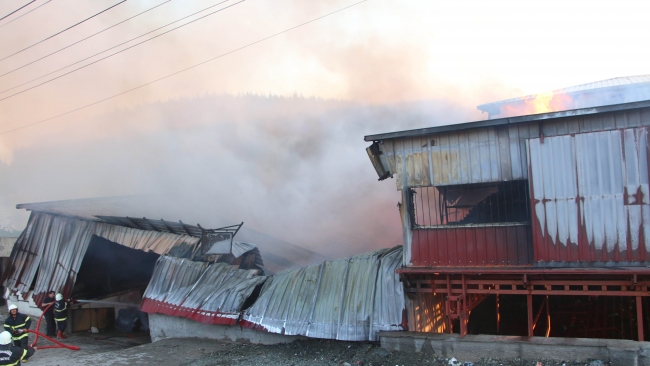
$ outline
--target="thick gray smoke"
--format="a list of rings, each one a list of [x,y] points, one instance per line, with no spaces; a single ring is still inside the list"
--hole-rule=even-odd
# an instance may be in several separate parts
[[[69,127],[70,131],[88,129],[95,132],[93,138],[41,148],[35,147],[15,150],[12,165],[0,164],[0,201],[5,213],[17,203],[124,195],[146,195],[160,207],[155,219],[178,220],[207,227],[214,227],[244,221],[247,227],[331,257],[343,256],[401,243],[401,226],[396,204],[400,199],[393,180],[379,182],[365,151],[363,135],[459,122],[468,117],[446,101],[377,106],[297,97],[236,96],[220,95],[143,105],[131,110],[122,110]],[[14,218],[13,226],[19,229],[25,224],[25,212]],[[5,216],[5,226],[12,225]]]

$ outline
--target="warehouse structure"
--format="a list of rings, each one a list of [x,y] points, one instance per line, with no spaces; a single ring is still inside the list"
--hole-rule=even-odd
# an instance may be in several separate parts
[[[420,321],[420,329],[466,334],[472,329],[484,329],[487,321],[491,332],[498,334],[582,336],[644,340],[650,281],[650,207],[648,167],[648,129],[650,125],[650,100],[615,105],[506,118],[365,136],[365,140],[373,144],[366,150],[381,180],[393,177],[402,195],[400,206],[404,240],[403,262],[399,270],[407,293],[417,305],[408,315]],[[426,323],[430,313],[445,313],[445,324]],[[511,319],[521,304],[523,318]],[[516,322],[526,325],[518,333]],[[472,317],[473,312],[483,316]]]

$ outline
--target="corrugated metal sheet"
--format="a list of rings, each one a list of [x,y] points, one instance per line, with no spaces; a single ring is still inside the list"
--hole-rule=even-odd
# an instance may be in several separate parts
[[[395,271],[400,262],[402,253],[401,246],[390,249],[385,249],[335,261],[329,261],[297,270],[286,271],[272,276],[264,285],[259,297],[251,307],[245,311],[241,325],[245,327],[265,330],[273,333],[343,340],[377,340],[376,332],[380,330],[396,330],[403,329],[402,320],[405,307],[402,287]]]
[[[434,133],[411,137],[402,137],[383,140],[379,147],[388,164],[384,168],[395,176],[398,190],[408,187],[453,185],[458,184],[485,183],[528,178],[528,168],[526,143],[527,139],[553,136],[650,126],[650,108],[636,109],[549,119],[540,121],[493,126]]]
[[[410,294],[407,304],[408,314],[408,330],[414,332],[447,333],[447,318],[445,314],[445,294],[438,294],[419,292]]]
[[[266,276],[258,276],[259,270],[243,270],[225,263],[214,263],[207,266],[203,263],[190,261],[166,256],[162,256],[158,260],[154,274],[144,295],[142,306],[142,310],[149,313],[158,313],[187,318],[207,324],[221,324],[234,325],[239,319],[242,307],[257,286],[262,284],[266,280]]]
[[[491,226],[476,226],[439,229],[418,229],[412,231],[412,237],[411,262],[406,266],[421,267],[450,267],[458,266],[462,267],[507,266],[522,266],[533,265],[533,249],[530,225],[493,225]]]
[[[11,291],[28,292],[38,269],[38,274],[34,290],[34,298],[37,299],[51,289],[58,289],[65,294],[69,294],[92,236],[96,235],[111,241],[137,250],[150,251],[160,254],[165,254],[178,247],[195,248],[199,242],[199,238],[162,232],[146,231],[39,212],[32,212],[27,226],[15,244],[11,257],[12,267],[5,282],[5,287]]]
[[[437,134],[426,137],[408,138],[384,141],[380,148],[389,163],[389,172],[396,174],[398,190],[405,187],[433,186],[495,182],[527,178],[525,147],[525,139],[539,136],[538,126],[517,126],[493,127],[480,129]]]
[[[532,139],[528,143],[531,174],[531,192],[533,203],[534,258],[536,262],[645,262],[649,258],[650,206],[648,183],[648,153],[647,128],[637,128]]]
[[[17,208],[60,215],[70,217],[80,218],[92,221],[103,221],[110,224],[115,224],[138,229],[157,231],[167,231],[181,235],[186,228],[192,236],[200,237],[202,232],[197,226],[190,225],[179,222],[173,222],[160,220],[142,219],[143,216],[150,217],[160,217],[160,211],[169,212],[174,202],[165,202],[165,197],[151,196],[121,196],[57,201],[19,204]],[[332,259],[303,247],[286,242],[246,227],[242,227],[237,233],[236,239],[241,242],[255,243],[264,255],[264,273],[275,273],[292,268],[298,268]],[[231,224],[229,220],[214,218],[218,222]],[[169,255],[180,256],[177,252]]]

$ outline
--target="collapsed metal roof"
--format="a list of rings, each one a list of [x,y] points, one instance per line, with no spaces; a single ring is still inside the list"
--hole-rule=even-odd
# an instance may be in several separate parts
[[[26,228],[16,242],[11,255],[11,266],[6,274],[5,286],[7,290],[24,293],[29,291],[35,276],[34,297],[44,294],[50,289],[58,289],[68,295],[74,283],[83,258],[93,235],[98,236],[133,249],[160,254],[190,255],[196,251],[200,239],[187,235],[180,235],[164,232],[148,231],[39,212],[32,212]]]
[[[142,310],[149,313],[158,313],[188,318],[202,323],[235,325],[286,335],[300,335],[317,338],[361,341],[366,340],[375,341],[379,330],[405,330],[405,301],[403,287],[395,270],[401,264],[402,246],[379,250],[351,257],[287,271],[267,277],[257,275],[257,271],[247,271],[219,263],[209,265],[165,256],[159,258],[152,278],[145,292]],[[263,284],[259,296],[255,295],[255,288]],[[246,309],[247,303],[253,303]]]
[[[41,212],[33,211],[30,217],[27,226],[14,245],[10,259],[12,264],[3,275],[6,280],[4,284],[7,291],[24,293],[28,292],[36,277],[32,297],[38,301],[49,289],[57,289],[64,294],[69,295],[75,282],[83,259],[93,236],[97,236],[118,244],[137,250],[178,257],[192,258],[200,252],[201,238],[184,234],[178,234],[157,230],[145,230]],[[259,251],[253,244],[232,242],[231,255],[237,258],[248,252],[253,253],[252,263],[261,267],[262,261]]]
[[[243,306],[256,287],[264,282],[267,277],[258,275],[259,270],[244,270],[232,265],[224,263],[216,263],[210,264],[165,256],[161,256],[158,260],[151,280],[143,296],[142,311],[150,313],[160,313],[173,316],[183,317],[207,324],[221,324],[234,325],[238,320]]]
[[[170,211],[163,206],[156,206],[158,198],[152,200],[152,196],[120,196],[83,199],[77,199],[20,204],[15,207],[19,209],[24,209],[34,212],[42,212],[138,229],[172,233],[200,238],[203,230],[212,231],[216,229],[204,229],[197,225],[189,225],[181,221],[175,222],[164,220],[152,220],[141,216],[158,217],[160,211]],[[311,250],[269,236],[246,227],[242,227],[239,231],[233,229],[233,237],[236,232],[239,242],[234,242],[231,251],[233,255],[246,250],[247,243],[252,243],[264,253],[264,272],[269,273],[276,273],[291,268],[297,268],[331,259]],[[256,259],[256,263],[261,263],[261,257]]]
[[[377,332],[383,330],[404,330],[403,315],[405,304],[403,288],[395,271],[402,261],[402,246],[390,249],[383,249],[333,261],[329,261],[297,270],[289,270],[270,277],[264,284],[259,297],[251,307],[245,311],[241,325],[245,327],[267,331],[273,333],[350,341],[377,340]]]

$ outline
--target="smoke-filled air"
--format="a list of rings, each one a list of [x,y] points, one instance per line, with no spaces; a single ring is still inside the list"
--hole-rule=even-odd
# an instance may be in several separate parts
[[[394,180],[379,181],[367,155],[364,135],[485,119],[477,105],[609,78],[650,73],[648,5],[637,1],[602,3],[547,1],[435,1],[355,0],[279,1],[165,0],[128,1],[41,43],[36,43],[118,2],[114,0],[50,2],[24,16],[0,21],[0,230],[21,231],[29,213],[14,208],[19,203],[116,196],[143,199],[156,208],[143,208],[143,214],[210,227],[245,222],[246,227],[334,258],[402,243],[397,203],[401,199]],[[155,6],[160,6],[79,43],[71,44]],[[0,16],[15,10],[15,2],[0,2]],[[222,8],[216,13],[167,33],[161,33]],[[155,29],[210,7],[211,8],[161,29]],[[162,34],[131,49],[125,48]]]

